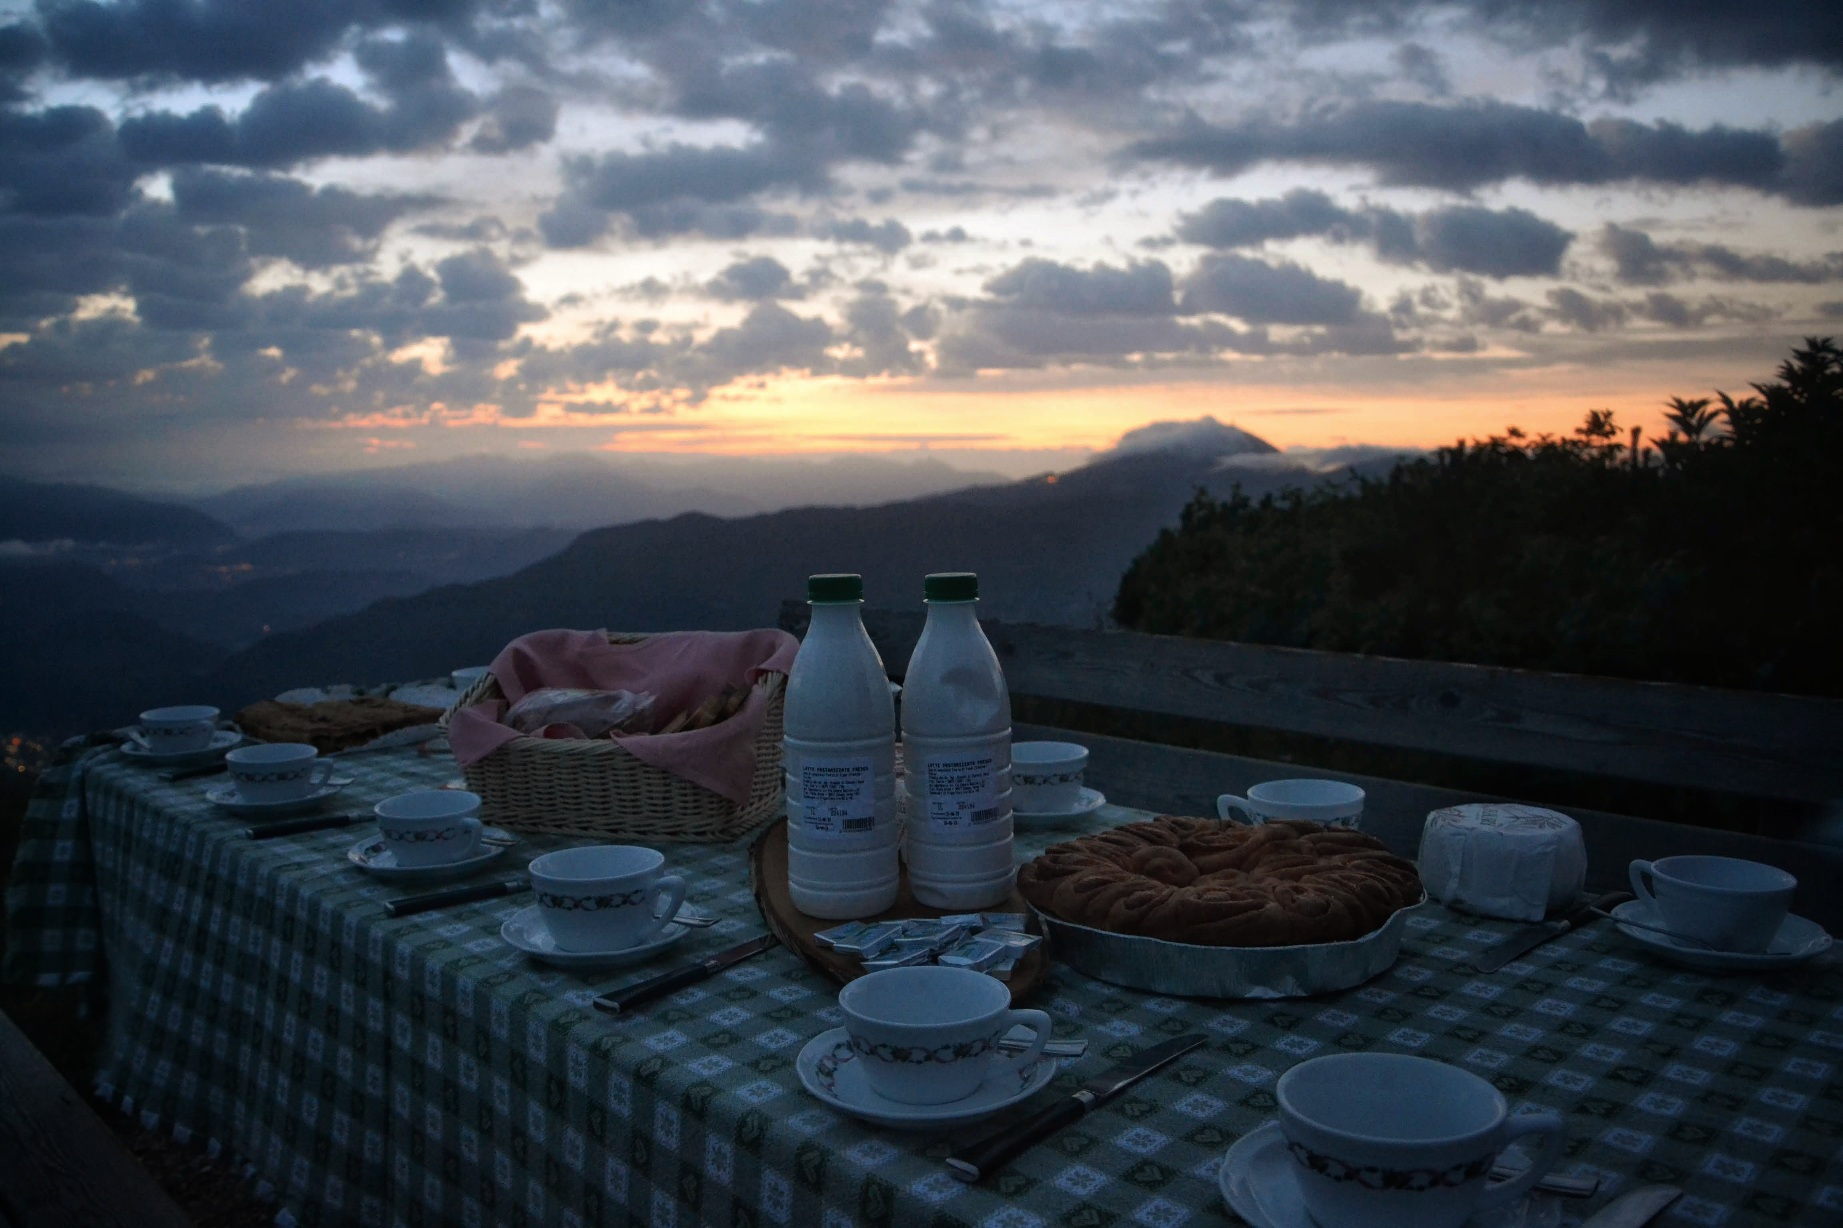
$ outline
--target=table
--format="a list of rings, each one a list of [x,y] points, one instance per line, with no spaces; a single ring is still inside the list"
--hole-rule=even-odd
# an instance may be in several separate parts
[[[1661,1223],[1834,1225],[1843,1219],[1843,973],[1833,957],[1769,976],[1718,977],[1660,965],[1603,925],[1553,941],[1493,976],[1472,975],[1463,961],[1511,927],[1427,906],[1411,919],[1401,961],[1367,986],[1314,999],[1271,1002],[1181,1001],[1115,988],[1058,965],[1038,999],[1062,1037],[1088,1036],[1091,1049],[1056,1078],[1063,1092],[1140,1047],[1172,1034],[1201,1030],[1210,1043],[977,1187],[952,1179],[939,1159],[965,1140],[869,1128],[824,1108],[799,1087],[792,1060],[808,1038],[841,1022],[833,985],[778,948],[624,1021],[593,1012],[588,998],[634,973],[584,979],[527,963],[497,937],[520,897],[394,920],[381,907],[394,894],[343,861],[364,827],[252,843],[203,799],[211,779],[169,785],[112,749],[90,749],[48,772],[30,812],[8,899],[8,981],[106,986],[111,1015],[98,1081],[107,1096],[184,1137],[207,1138],[247,1158],[300,1224],[799,1225],[1167,1226],[1236,1224],[1216,1193],[1214,1171],[1227,1145],[1273,1116],[1275,1077],[1313,1054],[1365,1048],[1426,1054],[1488,1076],[1515,1105],[1556,1109],[1568,1118],[1567,1171],[1601,1173],[1603,1196],[1587,1206],[1532,1202],[1529,1225],[1562,1223],[1636,1181],[1672,1181],[1687,1193]],[[673,948],[677,958],[716,949],[760,931],[742,846],[678,845],[666,854],[692,885],[688,898],[724,920]],[[452,762],[396,752],[346,760],[355,781],[335,802],[348,809],[454,776]],[[531,837],[501,866],[568,841]],[[1138,817],[1109,806],[1077,831]],[[1068,833],[1019,834],[1027,854]]]

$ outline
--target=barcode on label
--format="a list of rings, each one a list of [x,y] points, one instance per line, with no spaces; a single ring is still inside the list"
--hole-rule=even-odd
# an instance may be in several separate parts
[[[869,817],[846,819],[840,825],[843,832],[853,832],[868,831],[874,828],[875,820],[874,815]]]
[[[999,815],[999,811],[997,807],[975,810],[969,818],[972,823],[977,824],[995,821]]]

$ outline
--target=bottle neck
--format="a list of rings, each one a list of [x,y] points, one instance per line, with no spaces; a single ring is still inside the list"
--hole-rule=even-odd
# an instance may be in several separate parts
[[[963,601],[929,601],[925,603],[927,607],[926,622],[933,625],[954,628],[977,624],[977,602],[973,600]]]
[[[861,601],[841,602],[809,602],[810,616],[810,628],[830,630],[861,625]]]

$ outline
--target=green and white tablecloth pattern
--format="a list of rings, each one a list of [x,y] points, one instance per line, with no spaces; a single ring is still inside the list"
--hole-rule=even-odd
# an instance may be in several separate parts
[[[625,1021],[592,1011],[591,994],[660,967],[588,980],[530,964],[502,943],[497,928],[528,896],[395,920],[381,906],[393,894],[343,860],[365,827],[252,843],[203,799],[211,780],[169,785],[110,750],[88,760],[78,787],[85,806],[35,805],[9,900],[8,978],[41,983],[91,972],[95,958],[77,938],[93,923],[104,951],[111,1026],[100,1079],[122,1103],[181,1132],[213,1139],[249,1159],[302,1224],[791,1225],[1171,1226],[1235,1223],[1216,1194],[1215,1169],[1228,1144],[1273,1116],[1275,1077],[1310,1055],[1361,1048],[1426,1054],[1490,1077],[1515,1105],[1559,1109],[1569,1120],[1568,1168],[1604,1174],[1606,1195],[1639,1181],[1672,1181],[1688,1192],[1662,1223],[1833,1225],[1843,1221],[1843,979],[1834,960],[1768,976],[1715,977],[1659,965],[1602,925],[1554,942],[1493,976],[1471,975],[1463,961],[1509,928],[1428,907],[1411,920],[1401,962],[1367,986],[1323,998],[1277,1002],[1185,1002],[1114,988],[1059,965],[1038,1000],[1063,1036],[1087,1035],[1091,1050],[1057,1077],[1065,1093],[1118,1058],[1168,1035],[1202,1030],[1210,1043],[977,1187],[953,1180],[939,1158],[988,1126],[939,1138],[870,1128],[821,1106],[799,1087],[792,1060],[809,1037],[841,1022],[832,984],[777,948]],[[695,903],[725,919],[674,948],[670,963],[760,932],[742,846],[670,846]],[[342,809],[453,776],[453,764],[400,752],[352,759]],[[1540,1200],[1528,1223],[1559,1223],[1584,1208]],[[92,850],[97,922],[85,922],[82,889]],[[522,843],[501,866],[564,842],[539,838]],[[1019,839],[1031,851],[1068,833],[1036,833]],[[1109,807],[1088,828],[1130,817]]]

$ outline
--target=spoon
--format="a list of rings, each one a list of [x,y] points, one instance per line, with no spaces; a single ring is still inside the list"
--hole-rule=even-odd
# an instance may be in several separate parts
[[[1616,917],[1612,913],[1598,909],[1591,909],[1596,915],[1614,920],[1616,924],[1655,933],[1668,938],[1677,943],[1715,952],[1722,952],[1722,948],[1659,926],[1637,922],[1624,917]]]

